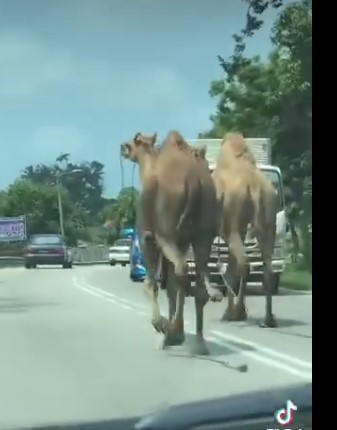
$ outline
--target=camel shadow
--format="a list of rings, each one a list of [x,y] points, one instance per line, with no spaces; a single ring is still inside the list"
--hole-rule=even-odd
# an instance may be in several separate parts
[[[282,286],[281,284],[279,288],[277,294],[273,294],[274,297],[281,296],[300,296],[307,295],[306,291],[300,290],[290,289]],[[262,285],[263,284],[259,285],[248,285],[246,291],[246,295],[250,297],[261,297],[259,296],[265,297],[265,291]],[[220,289],[225,287],[213,283],[211,286],[214,290]],[[192,283],[192,286],[196,285]]]
[[[274,328],[270,328],[266,329],[274,332],[285,336],[296,337],[307,339],[312,339],[312,334],[303,333],[294,331],[290,331],[289,329],[294,328],[307,327],[311,325],[310,323],[299,320],[288,318],[283,318],[276,316],[278,326]],[[261,330],[263,330],[259,326],[259,324],[262,320],[262,318],[255,317],[250,315],[246,321],[242,322],[232,322],[228,324],[234,324],[236,328],[243,329],[249,327],[256,327]]]
[[[284,318],[276,316],[276,318],[278,326],[276,329],[285,328],[307,326],[310,324],[308,323],[300,320],[288,318]],[[262,319],[261,317],[249,316],[246,322],[245,321],[245,325],[252,326],[258,326]],[[244,324],[241,325],[244,326]]]
[[[184,344],[180,346],[175,346],[167,348],[168,356],[186,359],[194,359],[214,363],[239,373],[248,373],[248,364],[242,361],[241,353],[248,351],[254,351],[255,348],[245,344],[240,344],[237,342],[226,340],[226,346],[221,342],[217,342],[210,339],[206,340],[207,347],[209,350],[209,355],[204,356],[191,353],[190,350],[195,341],[195,334],[190,333],[186,333],[186,338]],[[233,356],[233,364],[226,360],[228,356]],[[240,355],[239,360],[233,355]],[[237,360],[241,363],[236,364]]]

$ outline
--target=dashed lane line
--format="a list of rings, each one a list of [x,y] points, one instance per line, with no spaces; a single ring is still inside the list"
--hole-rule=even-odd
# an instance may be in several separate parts
[[[79,283],[79,287],[84,287],[93,291],[102,297],[102,296],[108,299],[113,299],[117,303],[121,305],[122,304],[129,306],[130,308],[145,312],[149,309],[148,308],[142,305],[138,304],[114,294],[101,289],[87,283],[83,278],[78,278],[77,276],[73,278],[78,285]]]
[[[233,352],[254,360],[266,365],[276,368],[306,380],[312,380],[312,363],[288,355],[249,341],[233,335],[223,333],[217,330],[211,330],[209,335],[204,338],[208,341],[215,343]],[[149,313],[144,306],[139,305],[128,300],[117,296],[94,286],[90,285],[82,279],[74,277],[73,282],[76,287],[94,296],[105,300],[128,310],[136,311],[140,316],[149,317]],[[189,321],[185,321],[187,326],[191,326],[193,324]],[[187,333],[194,334],[192,330],[186,330]],[[233,345],[234,341],[238,346]]]

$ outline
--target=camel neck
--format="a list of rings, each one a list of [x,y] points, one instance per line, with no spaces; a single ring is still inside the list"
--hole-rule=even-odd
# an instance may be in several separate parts
[[[139,171],[140,179],[143,184],[149,176],[153,173],[154,167],[155,158],[155,154],[144,152],[145,153],[141,153],[138,157]]]

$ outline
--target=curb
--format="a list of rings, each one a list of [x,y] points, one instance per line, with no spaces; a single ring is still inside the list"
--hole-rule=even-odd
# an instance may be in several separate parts
[[[301,290],[293,289],[285,287],[280,286],[280,291],[282,291],[296,295],[312,295],[312,290]]]

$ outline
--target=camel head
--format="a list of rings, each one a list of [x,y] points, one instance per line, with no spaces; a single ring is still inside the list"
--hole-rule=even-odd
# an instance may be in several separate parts
[[[243,136],[241,133],[227,133],[224,137],[224,138],[221,144],[223,150],[230,153],[237,158],[243,155],[247,148],[247,146]]]
[[[134,162],[138,162],[140,156],[145,153],[151,153],[155,152],[154,146],[156,142],[157,138],[157,134],[155,133],[151,136],[147,136],[140,133],[136,133],[135,137],[129,142],[125,143],[121,145],[120,150],[121,156]]]
[[[207,146],[203,145],[205,146],[199,147],[195,147],[191,146],[190,149],[191,152],[197,162],[204,166],[207,170],[209,169],[209,165],[208,161],[206,157]]]
[[[207,148],[205,145],[201,147],[191,147],[191,151],[195,158],[199,161],[206,161],[206,154]]]
[[[251,165],[256,165],[255,158],[248,147],[243,135],[240,133],[227,133],[224,138],[221,144],[222,151],[222,155],[229,159],[243,159],[249,162]]]

